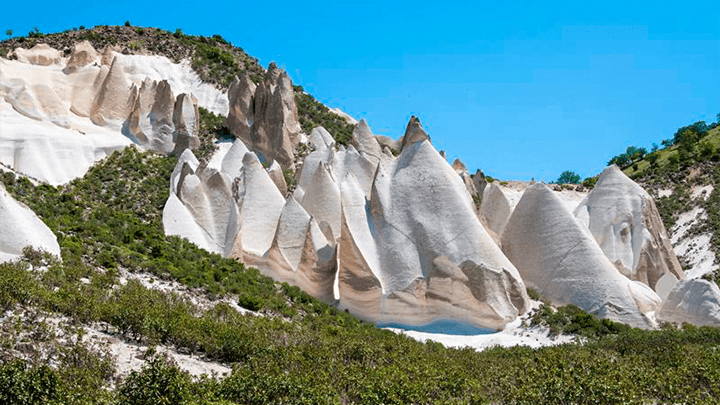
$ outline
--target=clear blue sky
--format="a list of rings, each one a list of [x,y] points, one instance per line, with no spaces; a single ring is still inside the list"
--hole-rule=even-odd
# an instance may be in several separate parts
[[[553,180],[566,168],[587,177],[599,173],[609,159],[631,145],[647,147],[673,135],[677,128],[701,119],[713,123],[720,110],[720,2],[534,2],[343,1],[163,2],[142,1],[80,2],[9,2],[0,9],[0,36],[8,29],[24,35],[36,26],[43,32],[53,32],[80,26],[132,24],[182,30],[193,35],[221,35],[259,59],[265,67],[271,60],[286,68],[293,80],[330,107],[339,107],[355,117],[366,119],[375,133],[400,137],[411,114],[419,116],[437,148],[446,150],[449,161],[459,156],[473,173],[477,167],[500,179]]]

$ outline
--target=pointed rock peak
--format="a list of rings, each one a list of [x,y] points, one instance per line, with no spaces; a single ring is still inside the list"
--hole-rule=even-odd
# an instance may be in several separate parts
[[[335,141],[331,134],[322,126],[318,126],[311,131],[310,138],[311,143],[316,149],[320,150],[334,147]]]
[[[463,172],[467,173],[467,169],[465,164],[458,158],[456,158],[453,163],[452,166],[455,171],[459,173],[463,173]]]
[[[477,193],[478,195],[482,196],[484,192],[484,190],[487,185],[488,184],[482,171],[482,170],[478,169],[475,174],[473,178],[473,182]],[[534,181],[533,183],[530,184],[534,184]]]
[[[113,49],[110,45],[106,46],[103,52],[101,60],[101,65],[107,66],[111,66],[114,62],[116,58]]]
[[[350,143],[353,146],[360,152],[364,153],[365,155],[380,159],[382,154],[380,146],[368,125],[366,121],[363,119],[355,126]]]
[[[419,120],[416,116],[412,116],[409,121],[402,141],[401,150],[407,145],[412,143],[419,142],[426,140],[430,140],[429,136],[423,128]]]
[[[649,196],[646,191],[626,175],[617,165],[613,164],[613,165],[606,167],[599,176],[597,183],[593,190],[609,185],[620,185],[631,188],[635,192]]]
[[[276,84],[281,77],[286,73],[276,65],[274,61],[269,63],[267,71],[265,77],[265,82],[272,84]]]
[[[75,44],[70,58],[67,63],[65,70],[65,73],[71,73],[76,70],[92,63],[100,60],[100,55],[95,49],[89,41],[85,40]]]

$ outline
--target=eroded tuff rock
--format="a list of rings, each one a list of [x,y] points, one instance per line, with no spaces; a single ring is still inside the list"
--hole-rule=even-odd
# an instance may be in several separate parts
[[[234,81],[229,91],[230,109],[227,124],[231,132],[245,143],[248,148],[258,153],[263,161],[277,161],[283,169],[294,169],[294,154],[299,142],[301,130],[291,81],[286,72],[278,68],[275,64],[271,62],[263,82],[255,86],[246,75]]]
[[[469,174],[465,165],[460,159],[455,159],[452,165],[453,168],[462,180],[468,192],[471,196],[475,196],[477,193],[472,179]]]
[[[19,61],[34,65],[47,66],[57,64],[61,59],[61,52],[55,49],[46,44],[36,44],[32,49],[16,48],[13,53]]]
[[[654,323],[650,316],[660,306],[660,299],[647,285],[629,279],[618,271],[608,259],[590,234],[563,205],[559,197],[544,184],[535,184],[526,190],[513,212],[505,227],[502,237],[502,250],[517,268],[525,282],[557,305],[576,304],[581,308],[600,317],[622,322],[638,327],[647,328],[653,327]]]
[[[108,48],[101,55],[86,40],[75,45],[70,57],[62,57],[58,51],[41,44],[30,50],[17,49],[18,60],[0,59],[0,141],[0,161],[14,170],[54,185],[62,184],[82,175],[95,161],[134,142],[143,149],[152,149],[164,153],[180,153],[187,147],[194,148],[198,146],[198,100],[187,91],[178,91],[173,89],[191,90],[200,89],[204,100],[221,98],[218,90],[208,90],[207,86],[193,80],[195,76],[188,69],[157,56],[121,55]]]
[[[576,217],[587,225],[595,239],[605,254],[620,272],[631,279],[640,281],[654,289],[658,280],[668,272],[681,280],[684,276],[652,197],[643,189],[629,178],[614,164],[603,171],[596,185],[590,193],[575,210]]]
[[[320,127],[308,137],[315,150],[307,156],[300,172],[295,192],[285,200],[255,154],[238,138],[232,146],[222,148],[207,164],[230,178],[233,184],[233,198],[238,207],[241,226],[237,233],[231,256],[243,259],[246,264],[258,267],[264,274],[292,283],[321,298],[337,303],[362,318],[381,324],[427,325],[440,321],[493,329],[501,328],[528,308],[528,298],[518,272],[502,253],[479,222],[471,197],[457,173],[431,146],[419,122],[414,118],[407,139],[418,139],[407,143],[397,158],[382,153],[379,145],[366,123],[360,123],[353,136],[353,145],[336,149],[331,135]],[[205,197],[189,197],[184,187],[176,186],[178,201],[205,201]],[[181,184],[183,169],[177,168],[171,184]],[[191,174],[192,160],[184,154],[185,171]],[[195,193],[208,194],[205,189],[196,186]]]
[[[668,322],[675,322],[679,323],[688,322],[697,325],[720,326],[720,290],[716,283],[701,279],[685,279],[677,282],[674,287],[669,293],[657,315],[658,320]]]
[[[31,209],[14,199],[5,189],[4,185],[0,182],[0,262],[12,260],[22,256],[24,247],[28,246],[51,253],[60,258],[60,248],[54,234],[37,216]]]
[[[512,208],[510,204],[501,189],[495,183],[491,183],[484,188],[480,210],[480,212],[486,220],[489,229],[498,235],[502,235],[505,226],[512,212]]]

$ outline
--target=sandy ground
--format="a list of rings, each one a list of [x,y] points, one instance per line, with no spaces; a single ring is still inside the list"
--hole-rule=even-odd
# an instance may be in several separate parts
[[[447,347],[458,348],[469,347],[479,351],[496,346],[506,347],[519,346],[528,346],[534,348],[563,344],[577,341],[578,337],[565,335],[555,336],[550,336],[548,328],[539,326],[529,327],[529,322],[530,313],[526,313],[506,326],[504,330],[495,333],[475,335],[453,335],[429,333],[391,328],[386,328],[396,333],[400,333],[422,342],[429,340],[438,342]],[[539,302],[534,302],[533,308],[539,307]]]

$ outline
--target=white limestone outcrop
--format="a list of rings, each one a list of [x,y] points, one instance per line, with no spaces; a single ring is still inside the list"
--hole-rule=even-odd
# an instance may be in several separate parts
[[[658,320],[668,322],[672,322],[681,323],[686,322],[698,325],[703,325],[720,327],[720,289],[716,283],[701,279],[685,279],[677,282],[674,287],[669,293],[657,315]]]
[[[612,165],[603,171],[595,187],[575,210],[575,216],[586,225],[605,254],[621,273],[630,278],[641,282],[655,289],[657,281],[667,273],[673,274],[677,279],[682,279],[684,275],[652,197],[643,189],[629,178],[616,166]]]
[[[30,246],[37,250],[43,250],[60,258],[60,248],[54,234],[37,216],[30,208],[14,199],[5,189],[2,183],[0,183],[0,262],[13,260],[22,256],[24,247]]]
[[[652,315],[660,306],[660,299],[647,285],[631,280],[620,273],[604,254],[590,233],[564,206],[560,198],[544,184],[536,184],[526,190],[507,223],[502,236],[502,250],[519,271],[525,283],[558,305],[575,304],[584,310],[598,316],[644,328],[654,327]]]
[[[42,44],[28,50],[16,49],[17,60],[0,59],[0,162],[15,171],[55,185],[62,184],[83,175],[94,162],[133,143],[145,149],[154,149],[164,153],[180,153],[186,148],[198,147],[198,107],[202,106],[218,113],[227,114],[227,95],[200,80],[189,67],[173,63],[161,56],[120,55],[107,48],[101,56],[88,41],[76,44],[70,57],[63,57],[60,52]]]

